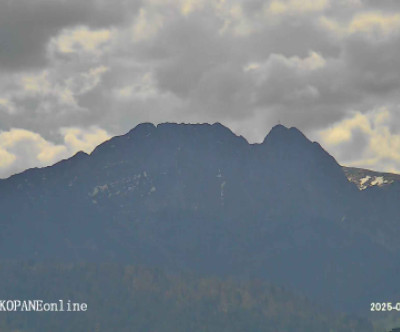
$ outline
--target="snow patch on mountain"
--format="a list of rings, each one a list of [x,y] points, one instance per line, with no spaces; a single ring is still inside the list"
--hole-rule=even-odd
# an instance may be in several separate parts
[[[400,182],[400,175],[398,174],[386,173],[382,173],[369,170],[365,169],[348,167],[343,167],[343,170],[347,177],[349,181],[355,184],[360,190],[364,190],[368,188],[376,186],[381,187],[389,185],[395,182]]]

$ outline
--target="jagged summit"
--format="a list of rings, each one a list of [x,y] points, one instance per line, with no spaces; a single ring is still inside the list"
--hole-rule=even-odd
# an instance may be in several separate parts
[[[123,153],[129,154],[133,146],[140,146],[155,149],[170,146],[180,146],[184,145],[190,146],[194,144],[202,144],[206,142],[208,146],[220,144],[222,142],[233,144],[249,145],[244,137],[236,135],[227,127],[218,122],[213,124],[203,123],[199,124],[181,123],[174,123],[166,122],[155,125],[151,123],[142,123],[137,125],[126,134],[114,137],[95,148],[91,155],[96,157],[105,152],[115,154]]]
[[[153,123],[145,122],[146,123],[141,123],[136,126],[129,131],[126,135],[129,136],[135,136],[146,135],[152,132],[156,129],[156,127]]]
[[[310,142],[307,138],[300,130],[295,127],[291,127],[289,128],[283,125],[279,124],[272,127],[272,128],[265,138],[263,142],[264,143],[268,143],[276,141],[279,141],[283,143],[304,142],[302,143],[309,142]]]
[[[289,127],[285,127],[287,126],[280,124],[276,124],[278,125],[273,126],[271,130],[270,131],[270,132],[274,132],[274,131],[278,132],[282,131],[280,132],[285,132],[289,130]]]
[[[211,137],[217,140],[221,139],[228,140],[233,139],[240,140],[249,144],[247,140],[242,136],[237,135],[229,128],[218,122],[212,124],[206,123],[178,123],[166,122],[155,125],[147,122],[139,124],[132,129],[125,135],[118,136],[115,138],[142,139],[153,135],[161,139],[166,138],[170,139],[174,137],[179,138],[187,136],[187,138],[194,139],[194,138],[201,139],[205,137]],[[278,141],[281,144],[311,143],[301,131],[295,127],[291,127],[289,128],[280,124],[273,127],[264,139],[263,144],[267,142],[269,143]],[[109,143],[105,142],[107,146]],[[110,140],[113,141],[114,137]]]

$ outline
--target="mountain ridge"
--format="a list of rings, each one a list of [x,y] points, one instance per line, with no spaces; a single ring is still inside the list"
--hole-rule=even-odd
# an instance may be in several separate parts
[[[391,203],[397,194],[396,188],[389,192],[384,188],[362,191],[348,181],[342,167],[318,143],[309,141],[297,128],[274,127],[262,143],[251,144],[222,125],[188,125],[168,124],[141,124],[126,134],[112,138],[98,146],[90,155],[79,153],[50,167],[29,170],[0,182],[1,237],[0,259],[31,259],[35,261],[116,261],[157,266],[172,270],[192,270],[214,274],[266,279],[299,289],[323,302],[343,305],[350,310],[357,310],[375,296],[396,293],[398,288],[388,287],[377,290],[370,285],[386,279],[390,285],[386,272],[397,270],[399,254],[397,218],[397,204]],[[374,206],[374,201],[386,201],[385,208]],[[363,293],[364,287],[371,288],[368,293]],[[379,222],[383,214],[386,221]]]
[[[236,134],[227,127],[218,122],[212,124],[204,123],[193,124],[189,123],[174,123],[168,122],[155,125],[155,124],[148,122],[146,123],[141,123],[124,134],[114,136],[95,147],[91,153],[87,153],[81,150],[76,152],[70,157],[60,160],[49,166],[37,167],[33,167],[11,175],[9,177],[0,179],[0,182],[32,170],[46,169],[65,162],[70,162],[76,159],[84,159],[91,156],[97,149],[105,144],[110,144],[112,140],[125,137],[129,138],[137,136],[139,131],[146,130],[157,130],[158,127],[171,126],[210,126],[219,127],[230,133],[230,134],[247,142],[247,144],[255,146],[260,146],[266,143],[268,137],[277,136],[275,132],[295,134],[291,137],[299,137],[303,140],[313,143],[325,151],[318,142],[308,140],[306,136],[296,127],[287,127],[281,124],[274,125],[261,143],[249,143],[245,137]],[[358,167],[352,167],[341,165],[349,181],[357,185],[361,189],[365,189],[376,184],[370,184],[373,180],[368,182],[365,188],[359,183],[360,179],[354,177],[354,173],[359,172],[367,174],[371,173],[377,176],[385,176],[390,178],[389,181],[383,184],[389,184],[393,183],[393,180],[400,180],[400,174],[380,171]],[[383,185],[378,181],[377,185]]]

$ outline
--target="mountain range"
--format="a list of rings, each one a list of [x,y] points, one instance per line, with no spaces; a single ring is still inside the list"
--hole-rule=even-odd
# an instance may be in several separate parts
[[[183,124],[165,123],[157,125],[143,123],[124,135],[114,137],[100,145],[90,154],[81,152],[50,167],[30,169],[0,181],[0,260],[45,262],[111,262],[137,264],[172,271],[188,271],[221,277],[232,276],[241,280],[260,279],[300,291],[322,305],[349,312],[368,314],[371,302],[386,301],[394,302],[400,298],[398,275],[400,271],[399,207],[400,189],[399,176],[343,167],[316,142],[312,142],[297,129],[278,125],[273,127],[262,143],[252,144],[220,124]]]

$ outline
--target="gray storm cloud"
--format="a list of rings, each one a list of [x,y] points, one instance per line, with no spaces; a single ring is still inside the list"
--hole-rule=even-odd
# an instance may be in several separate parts
[[[0,9],[0,176],[4,177],[28,167],[48,165],[81,149],[89,152],[94,146],[112,135],[124,133],[140,122],[221,122],[252,141],[261,141],[271,127],[279,121],[289,126],[296,126],[313,139],[320,141],[341,163],[389,171],[400,171],[400,116],[399,112],[400,52],[400,7],[397,1],[327,0],[252,0],[248,1],[174,0],[112,1],[102,0],[78,1],[49,0],[29,1],[1,1]]]

